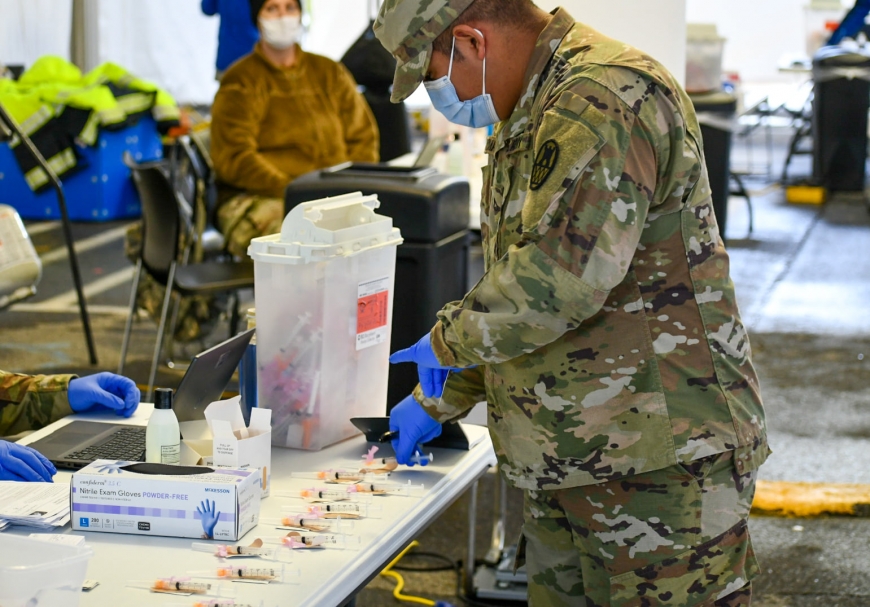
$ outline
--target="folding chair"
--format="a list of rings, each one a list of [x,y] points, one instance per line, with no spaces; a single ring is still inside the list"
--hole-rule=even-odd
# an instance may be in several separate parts
[[[135,163],[127,154],[124,160],[129,167],[140,198],[142,209],[142,245],[134,276],[130,299],[130,309],[126,324],[118,373],[123,373],[136,306],[137,291],[143,267],[156,280],[166,288],[149,377],[146,401],[151,401],[158,363],[167,327],[167,321],[173,291],[183,296],[229,293],[231,297],[230,335],[236,333],[239,317],[237,291],[254,287],[254,274],[253,263],[249,261],[210,261],[188,264],[190,248],[181,249],[180,236],[190,238],[193,231],[192,212],[186,201],[179,196],[172,184],[164,162]],[[175,326],[169,326],[171,336]]]

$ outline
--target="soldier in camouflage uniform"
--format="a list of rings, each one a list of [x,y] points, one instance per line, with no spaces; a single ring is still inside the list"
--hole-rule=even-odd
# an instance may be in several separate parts
[[[93,409],[108,409],[120,416],[129,417],[136,411],[140,400],[140,393],[133,380],[111,373],[105,372],[79,378],[75,375],[39,375],[33,376],[0,371],[0,436],[11,436],[39,429],[68,415]],[[50,480],[55,468],[44,458],[28,447],[0,440],[0,480]]]
[[[431,334],[390,360],[417,363],[425,385],[391,411],[391,429],[400,431],[396,457],[407,462],[416,444],[437,435],[437,424],[460,417],[482,399],[488,403],[488,422],[502,475],[525,493],[525,523],[518,556],[527,560],[530,605],[644,606],[649,605],[748,605],[757,566],[746,526],[758,469],[768,455],[765,418],[747,336],[739,316],[726,252],[714,216],[699,127],[689,98],[663,66],[641,52],[578,23],[562,8],[548,15],[526,0],[385,0],[374,33],[398,61],[392,100],[401,101],[425,79],[435,81],[449,73],[461,100],[480,96],[481,59],[490,60],[485,83],[500,121],[488,142],[481,215],[486,274],[463,300],[445,305]],[[431,388],[447,367],[455,369],[443,385]],[[516,86],[504,85],[525,65]]]

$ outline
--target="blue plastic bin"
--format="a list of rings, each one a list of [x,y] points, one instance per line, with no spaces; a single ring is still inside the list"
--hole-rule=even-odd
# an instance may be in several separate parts
[[[141,216],[141,206],[128,169],[122,162],[123,151],[129,151],[137,161],[162,158],[162,143],[153,118],[144,115],[137,124],[118,131],[101,131],[96,146],[77,149],[84,158],[82,169],[61,177],[68,208],[70,219],[80,221],[106,221],[116,219]],[[8,144],[2,143],[0,147],[0,202],[14,207],[23,219],[57,219],[61,217],[55,190],[50,187],[38,195],[30,190]]]

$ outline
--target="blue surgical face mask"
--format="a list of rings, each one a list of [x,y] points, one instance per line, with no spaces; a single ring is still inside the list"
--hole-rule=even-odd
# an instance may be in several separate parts
[[[435,108],[443,114],[450,122],[460,125],[475,128],[485,127],[496,123],[500,121],[493,104],[492,97],[485,91],[486,71],[486,57],[483,61],[483,94],[466,101],[461,101],[451,80],[453,62],[455,47],[455,38],[454,36],[449,66],[447,75],[434,81],[425,82],[424,85]]]

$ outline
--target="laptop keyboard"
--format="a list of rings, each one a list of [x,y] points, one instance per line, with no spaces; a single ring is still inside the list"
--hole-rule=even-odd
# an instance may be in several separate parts
[[[107,438],[105,442],[89,446],[82,450],[66,455],[64,459],[88,461],[93,461],[99,459],[106,459],[130,461],[141,461],[145,448],[145,435],[146,429],[142,427],[132,427],[128,428],[120,428]]]

